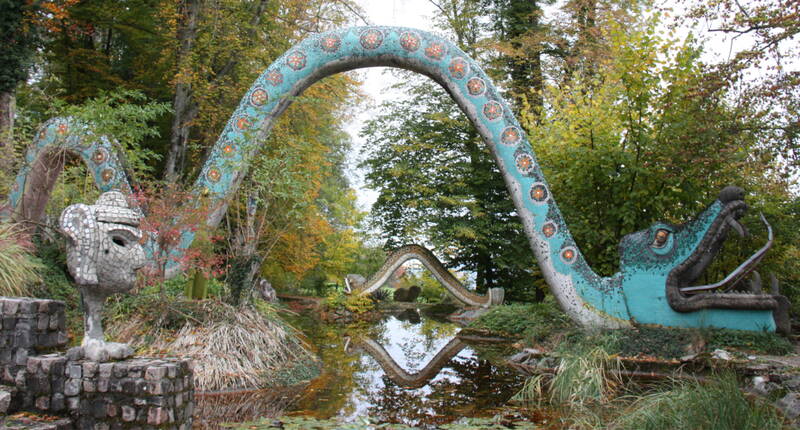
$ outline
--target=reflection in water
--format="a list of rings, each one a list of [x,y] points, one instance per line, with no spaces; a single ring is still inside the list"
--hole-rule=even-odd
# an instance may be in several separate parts
[[[388,317],[365,332],[353,334],[348,345],[345,334],[321,326],[315,343],[319,346],[325,366],[322,376],[313,381],[296,406],[297,413],[309,414],[322,419],[337,417],[350,421],[369,415],[374,421],[403,423],[414,426],[447,423],[464,416],[492,416],[495,408],[503,405],[521,386],[522,378],[508,368],[495,366],[473,348],[454,338],[459,329],[452,323],[423,318],[419,323],[412,323],[416,318],[405,314],[402,321],[396,317]]]

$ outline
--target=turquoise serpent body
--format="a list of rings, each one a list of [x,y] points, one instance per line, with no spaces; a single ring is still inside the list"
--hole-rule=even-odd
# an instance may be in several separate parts
[[[443,86],[473,123],[492,152],[501,170],[543,274],[563,309],[578,323],[589,326],[626,327],[634,322],[682,327],[711,326],[750,330],[776,330],[770,309],[703,309],[691,312],[677,312],[666,302],[665,283],[670,270],[694,252],[724,206],[720,201],[715,202],[694,221],[684,226],[672,227],[673,245],[666,259],[648,254],[647,243],[630,242],[631,249],[623,250],[622,271],[605,279],[593,272],[577,247],[557,206],[526,136],[501,94],[476,62],[453,44],[432,34],[409,28],[385,27],[356,27],[314,35],[297,44],[274,62],[255,82],[243,98],[222,132],[192,189],[210,199],[213,209],[207,224],[216,226],[224,214],[229,199],[241,183],[257,145],[270,131],[276,119],[303,90],[320,79],[339,72],[365,67],[379,66],[400,67],[426,75]],[[27,165],[19,173],[10,198],[10,207],[17,209],[21,204],[32,165],[49,148],[64,148],[80,155],[93,172],[97,186],[104,191],[115,189],[130,193],[130,187],[109,140],[85,133],[86,128],[67,119],[56,118],[45,124],[26,157]],[[194,237],[190,230],[182,234],[182,247],[189,247]]]

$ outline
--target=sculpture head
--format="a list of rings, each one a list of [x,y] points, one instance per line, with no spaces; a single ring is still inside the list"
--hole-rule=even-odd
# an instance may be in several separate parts
[[[94,286],[108,294],[126,291],[133,287],[136,279],[136,270],[144,266],[146,260],[144,250],[140,243],[142,232],[138,227],[141,217],[141,212],[130,208],[124,195],[116,190],[101,195],[93,205],[77,204],[68,207],[62,212],[59,225],[67,238],[67,265],[72,276],[80,286]]]
[[[772,245],[772,233],[768,223],[769,238],[767,244],[720,281],[705,285],[698,285],[698,281],[718,254],[731,229],[744,236],[747,232],[738,221],[745,213],[744,191],[737,187],[726,187],[715,202],[693,220],[681,225],[655,223],[650,228],[625,236],[620,243],[621,271],[618,277],[627,300],[631,316],[638,322],[682,326],[714,326],[737,327],[750,330],[777,328],[783,331],[782,310],[783,297],[775,294],[762,294],[760,289],[744,291],[742,280],[751,273]],[[741,311],[753,311],[746,319]],[[754,327],[744,327],[745,323]]]

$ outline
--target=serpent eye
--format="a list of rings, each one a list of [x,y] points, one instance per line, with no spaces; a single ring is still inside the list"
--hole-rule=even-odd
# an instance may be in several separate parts
[[[658,229],[655,234],[653,242],[651,246],[654,248],[663,248],[666,244],[671,232],[665,229]]]

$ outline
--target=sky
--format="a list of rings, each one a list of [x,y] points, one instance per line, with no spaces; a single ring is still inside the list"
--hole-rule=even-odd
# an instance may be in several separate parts
[[[357,168],[360,158],[360,154],[363,141],[358,135],[366,120],[380,112],[377,107],[384,101],[398,98],[403,96],[390,90],[391,86],[397,83],[397,77],[387,72],[387,68],[366,68],[357,72],[363,83],[361,90],[372,99],[360,107],[354,118],[346,127],[346,131],[350,134],[353,144],[348,159],[349,178],[356,191],[359,209],[368,211],[378,196],[377,192],[365,188],[363,178],[365,172]],[[432,31],[431,19],[435,13],[435,8],[426,0],[358,0],[370,25],[400,26],[417,28],[421,30]],[[365,25],[362,21],[358,25]]]

